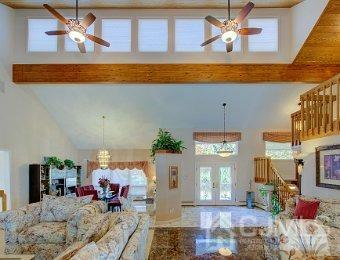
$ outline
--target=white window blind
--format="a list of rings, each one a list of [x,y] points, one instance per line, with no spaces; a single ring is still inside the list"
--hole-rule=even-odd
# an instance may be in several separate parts
[[[110,48],[102,47],[102,52],[131,52],[131,19],[102,19],[102,38],[110,43]]]
[[[201,52],[205,49],[199,45],[204,41],[204,19],[175,19],[175,51],[180,52]]]
[[[248,19],[248,27],[257,27],[263,29],[261,34],[253,35],[248,36],[248,47],[250,52],[278,52],[278,19],[274,18],[264,18],[262,19]]]
[[[167,52],[168,48],[168,19],[140,19],[138,25],[138,41],[139,51],[144,52]]]
[[[79,52],[79,49],[77,43],[76,43],[69,38],[68,35],[65,35],[65,51],[70,52]],[[85,41],[86,52],[93,52],[94,50],[94,44],[91,40],[87,39]],[[88,28],[87,29],[86,33],[94,35],[94,23]]]
[[[217,52],[226,52],[226,43],[225,43],[220,39],[219,39],[212,43],[212,51]],[[236,40],[233,43],[233,52],[240,52],[241,50],[241,38],[239,35]],[[215,26],[211,26],[211,37],[221,34],[221,29],[220,29]],[[222,22],[225,21],[222,19],[218,19]],[[239,27],[240,29],[240,24]]]
[[[44,33],[47,31],[57,30],[57,20],[53,19],[28,19],[28,43],[27,48],[29,52],[57,52],[57,36],[49,36]]]

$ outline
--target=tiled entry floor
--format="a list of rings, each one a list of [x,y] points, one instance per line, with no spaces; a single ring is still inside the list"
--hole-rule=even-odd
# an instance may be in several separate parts
[[[270,213],[265,211],[258,208],[251,209],[241,206],[199,206],[195,207],[191,206],[183,206],[182,209],[182,217],[177,220],[165,222],[153,221],[153,227],[188,227],[211,228],[219,228],[248,227],[261,227],[270,225],[272,222],[272,218]]]

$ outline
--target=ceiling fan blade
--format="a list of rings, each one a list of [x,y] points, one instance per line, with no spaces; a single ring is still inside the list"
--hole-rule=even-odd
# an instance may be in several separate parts
[[[47,4],[44,4],[43,7],[47,9],[50,13],[62,23],[65,24],[67,24],[68,20],[65,18],[58,12],[52,7]]]
[[[215,36],[202,43],[200,46],[202,47],[211,43],[215,41],[220,38],[221,38],[221,35],[216,35],[218,36]]]
[[[91,13],[89,13],[89,15],[88,13],[80,23],[80,25],[84,27],[86,30],[96,19],[96,17]]]
[[[105,41],[105,40],[102,39],[92,35],[88,34],[86,34],[86,37],[92,41],[101,45],[108,47],[110,47],[110,43]]]
[[[238,32],[241,35],[251,35],[260,34],[262,32],[262,28],[241,28],[243,29],[239,29]]]
[[[67,31],[63,30],[59,30],[55,31],[46,31],[45,33],[48,35],[63,35],[67,34]]]
[[[83,43],[79,43],[77,44],[80,52],[82,53],[86,53],[86,51],[85,44]]]
[[[227,43],[226,46],[227,53],[234,51],[233,50],[233,42],[229,43]]]
[[[209,15],[210,16],[206,16],[205,19],[210,23],[215,26],[220,28],[224,27],[224,24],[217,19]]]
[[[248,4],[243,7],[243,8],[235,19],[235,22],[240,23],[242,22],[251,11],[254,7],[255,6],[254,3],[250,2],[248,2]]]

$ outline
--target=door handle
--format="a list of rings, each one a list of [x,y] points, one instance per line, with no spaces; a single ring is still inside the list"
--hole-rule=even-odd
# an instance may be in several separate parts
[[[215,183],[213,181],[213,188],[215,188]]]

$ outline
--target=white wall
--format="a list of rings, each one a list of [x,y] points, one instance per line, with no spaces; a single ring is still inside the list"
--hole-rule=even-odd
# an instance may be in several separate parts
[[[10,204],[11,199],[10,194],[11,190],[10,189],[10,153],[7,151],[0,151],[0,190],[4,190],[7,196],[7,209],[10,209]],[[0,204],[0,212],[3,210]]]
[[[305,160],[304,168],[302,174],[302,194],[305,195],[318,197],[326,199],[340,199],[340,190],[330,189],[316,186],[316,171],[315,152],[315,148],[320,146],[329,145],[333,145],[340,144],[340,135],[331,136],[302,142],[302,153],[304,156],[304,162]]]
[[[294,6],[290,9],[291,15],[291,61],[293,61],[297,55],[305,41],[309,35],[313,28],[327,4],[328,4],[329,0],[304,0],[304,1]]]
[[[10,166],[11,178],[11,205],[13,209],[24,205],[28,203],[28,165],[31,163],[41,163],[43,156],[55,155],[64,158],[69,158],[77,161],[77,151],[76,149],[33,93],[29,88],[21,88],[11,84],[11,69],[14,40],[13,34],[15,22],[12,9],[6,7],[0,3],[0,23],[3,27],[2,32],[0,54],[0,80],[5,82],[4,92],[0,92],[0,150],[10,151],[11,157],[11,162]]]
[[[277,170],[280,175],[286,180],[294,180],[295,178],[295,165],[294,160],[272,160],[273,165]]]

